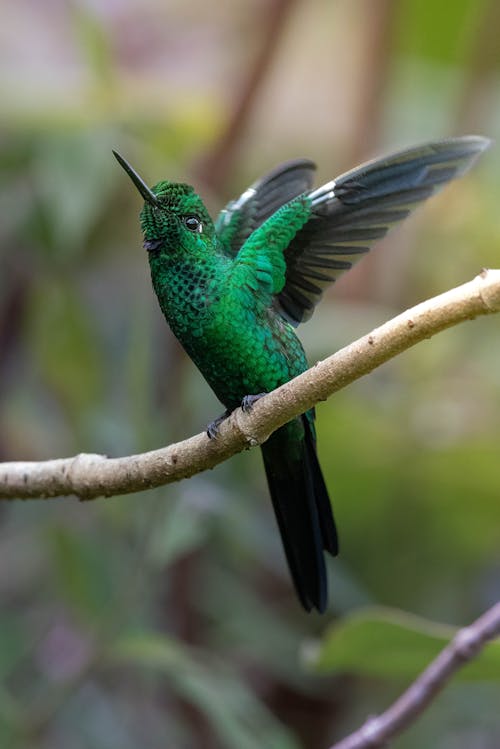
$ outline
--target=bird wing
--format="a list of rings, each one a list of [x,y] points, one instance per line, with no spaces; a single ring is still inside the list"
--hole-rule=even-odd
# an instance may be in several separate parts
[[[332,283],[370,249],[373,244],[384,236],[390,227],[403,219],[420,203],[437,192],[449,181],[464,174],[483,150],[488,147],[490,140],[476,136],[466,136],[426,144],[371,161],[308,193],[307,197],[310,202],[310,217],[293,237],[284,251],[286,266],[286,281],[275,300],[281,315],[294,325],[309,319],[325,288]],[[263,234],[272,217],[259,229]]]
[[[284,251],[291,243],[294,237],[309,219],[311,202],[306,194],[302,194],[279,208],[249,236],[231,264],[228,287],[241,298],[246,298],[246,304],[250,309],[254,306],[257,298],[267,306],[271,305],[274,298],[284,289],[287,270]]]
[[[311,189],[313,182],[316,166],[312,161],[305,159],[297,159],[283,163],[255,182],[235,200],[229,202],[220,213],[215,224],[216,232],[226,253],[232,256],[236,255],[248,237],[283,205],[302,193]]]

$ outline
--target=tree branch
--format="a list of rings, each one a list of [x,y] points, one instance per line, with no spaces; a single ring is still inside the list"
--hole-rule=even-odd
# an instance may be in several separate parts
[[[374,749],[385,746],[387,742],[409,727],[447,684],[456,671],[475,658],[488,642],[500,635],[500,601],[469,626],[460,630],[452,640],[389,709],[379,716],[370,718],[361,728],[334,745],[329,749]]]
[[[257,401],[250,414],[238,409],[221,426],[217,439],[209,440],[204,432],[180,443],[139,455],[110,459],[102,455],[82,454],[69,458],[36,462],[12,462],[0,464],[0,499],[25,498],[42,498],[74,494],[82,500],[133,492],[156,487],[186,478],[216,465],[243,449],[262,443],[279,427],[401,352],[443,330],[468,319],[500,311],[500,270],[484,270],[475,279],[411,308],[323,361],[319,362],[298,377]]]

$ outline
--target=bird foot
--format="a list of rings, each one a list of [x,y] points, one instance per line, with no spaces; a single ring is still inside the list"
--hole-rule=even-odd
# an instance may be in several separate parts
[[[249,395],[244,396],[241,402],[241,407],[243,411],[247,413],[251,411],[254,404],[262,397],[268,393],[263,392],[259,394]]]
[[[206,429],[207,436],[211,439],[215,439],[218,435],[220,424],[227,418],[228,418],[231,412],[227,409],[224,413],[209,423]]]

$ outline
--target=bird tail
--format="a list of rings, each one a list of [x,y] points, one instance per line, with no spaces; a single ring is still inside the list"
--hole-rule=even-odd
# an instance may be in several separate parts
[[[304,415],[277,430],[262,447],[264,464],[271,496],[288,564],[297,594],[304,608],[308,611],[315,607],[322,614],[327,606],[327,579],[324,550],[335,556],[338,552],[337,534],[329,498],[317,456],[314,428],[308,416]]]

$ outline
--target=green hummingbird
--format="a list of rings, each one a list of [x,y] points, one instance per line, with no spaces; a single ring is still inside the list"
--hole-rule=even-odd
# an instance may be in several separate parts
[[[162,180],[150,189],[138,174],[117,152],[113,153],[144,199],[140,220],[154,288],[163,313],[172,330],[227,411],[207,427],[208,437],[215,438],[220,422],[236,408],[250,409],[255,400],[303,372],[309,364],[294,327],[310,318],[325,289],[362,257],[390,228],[449,181],[464,174],[490,141],[474,135],[423,144],[364,164],[313,190],[315,163],[304,158],[283,163],[246,189],[240,197],[227,204],[214,223],[197,192],[190,185]],[[313,409],[278,429],[261,447],[270,493],[290,572],[299,599],[305,610],[324,612],[327,605],[327,578],[324,553],[338,554],[338,538],[329,497],[317,457]]]

